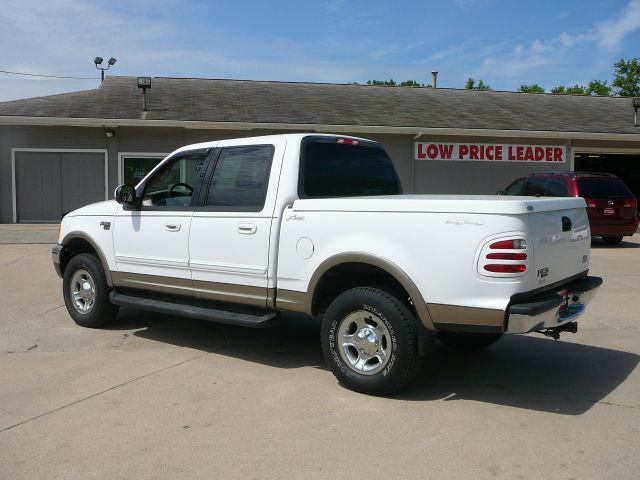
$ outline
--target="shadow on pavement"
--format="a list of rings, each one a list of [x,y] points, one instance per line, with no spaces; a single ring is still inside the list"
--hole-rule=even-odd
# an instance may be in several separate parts
[[[484,351],[471,353],[453,352],[438,343],[425,360],[425,366],[411,385],[389,398],[408,401],[454,400],[469,400],[566,415],[579,415],[584,413],[618,387],[634,369],[640,360],[636,354],[574,343],[553,340],[531,335],[507,336]],[[278,368],[314,367],[327,370],[320,348],[320,320],[302,315],[286,314],[278,326],[266,329],[249,329],[156,314],[124,308],[111,329],[141,329],[134,332],[135,336],[156,341],[215,353]]]
[[[640,360],[636,354],[609,349],[548,339],[531,335],[504,336],[500,341],[483,351],[472,353],[452,352],[438,343],[433,354],[428,357],[424,369],[409,388],[399,393],[397,397],[409,400],[422,400],[444,398],[448,401],[461,400],[470,400],[567,415],[580,415],[589,410],[594,403],[600,401],[619,386],[632,372]]]
[[[623,237],[623,240],[619,244],[615,245],[609,245],[605,244],[602,238],[598,237],[592,237],[591,242],[591,248],[598,249],[623,249],[628,248],[632,249],[636,248],[640,248],[640,244],[632,241],[627,241],[634,237]]]

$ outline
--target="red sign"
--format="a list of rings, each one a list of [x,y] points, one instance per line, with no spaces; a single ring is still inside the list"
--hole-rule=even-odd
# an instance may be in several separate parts
[[[567,154],[566,147],[562,146],[530,145],[500,144],[452,143],[439,143],[415,142],[414,159],[419,160],[479,161],[520,162],[565,163]]]

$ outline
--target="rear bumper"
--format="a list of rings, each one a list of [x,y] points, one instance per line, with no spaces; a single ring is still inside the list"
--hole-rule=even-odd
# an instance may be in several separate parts
[[[53,265],[55,270],[58,275],[62,278],[61,265],[61,256],[64,246],[59,244],[55,244],[52,249],[52,255]]]
[[[632,222],[625,224],[615,224],[611,225],[603,224],[591,224],[591,236],[630,236],[634,234],[638,229],[638,219],[639,218],[635,217]]]
[[[592,299],[603,282],[602,278],[589,276],[582,279],[575,280],[559,288],[567,292],[568,301],[566,309],[561,308],[565,302],[564,298],[557,293],[547,292],[533,297],[523,302],[511,304],[508,310],[507,316],[508,320],[506,333],[519,334],[559,327],[565,324],[576,320],[585,310],[586,306]]]

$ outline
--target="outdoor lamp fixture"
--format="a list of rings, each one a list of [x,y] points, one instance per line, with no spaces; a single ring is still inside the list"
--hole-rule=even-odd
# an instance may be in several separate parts
[[[104,81],[104,76],[106,75],[103,73],[116,63],[116,59],[112,57],[108,60],[107,65],[108,66],[104,67],[99,66],[103,63],[103,58],[101,57],[95,57],[94,62],[95,65],[97,69],[101,70],[101,81]]]
[[[108,138],[112,138],[116,136],[116,132],[112,129],[107,129],[105,132],[105,136]]]
[[[143,95],[143,111],[147,111],[146,96],[146,90],[151,88],[151,77],[137,77],[137,85],[139,89],[142,89]]]
[[[634,109],[634,127],[639,127],[637,119],[638,110],[640,107],[640,97],[637,97],[632,99],[632,105]]]

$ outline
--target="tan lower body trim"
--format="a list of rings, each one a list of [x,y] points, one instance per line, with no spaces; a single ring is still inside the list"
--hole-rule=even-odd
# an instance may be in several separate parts
[[[307,310],[307,294],[304,292],[285,290],[278,289],[276,299],[276,309],[286,311],[292,311],[311,314]]]
[[[267,304],[268,288],[214,282],[194,281],[189,279],[111,271],[114,287],[136,289],[156,293],[164,293],[174,295],[192,296],[191,298],[255,306],[266,308]]]
[[[239,304],[256,306],[264,308],[267,306],[267,288],[242,285],[200,281],[193,281],[193,285],[195,297],[199,299],[235,303]]]
[[[151,275],[140,274],[125,272],[112,271],[111,275],[114,287],[118,287],[136,289],[148,291],[156,293],[164,293],[176,295],[193,295],[192,281],[188,279]]]
[[[501,310],[489,309],[470,307],[439,304],[426,304],[430,313],[434,323],[470,325],[495,326],[503,327],[504,319],[505,312]]]

